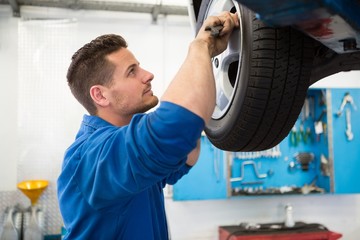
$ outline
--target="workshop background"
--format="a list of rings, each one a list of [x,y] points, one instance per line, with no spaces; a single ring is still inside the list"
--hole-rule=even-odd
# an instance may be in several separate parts
[[[7,211],[18,204],[23,207],[30,206],[30,201],[16,187],[18,182],[33,179],[49,179],[49,185],[40,198],[38,203],[44,214],[44,228],[47,235],[60,234],[62,222],[57,206],[56,193],[56,180],[60,171],[64,150],[73,140],[85,111],[74,99],[67,86],[65,76],[72,54],[85,43],[102,34],[109,33],[116,33],[124,36],[133,52],[143,67],[154,73],[153,91],[160,96],[180,66],[187,52],[187,48],[194,35],[189,18],[186,13],[180,11],[175,14],[138,13],[134,7],[127,12],[119,11],[82,10],[31,6],[19,8],[19,12],[14,14],[13,9],[10,5],[0,4],[0,77],[2,89],[0,96],[0,108],[2,112],[0,134],[1,138],[0,153],[0,227],[5,221],[4,216]],[[173,240],[218,239],[218,227],[224,225],[236,225],[243,222],[258,223],[283,222],[285,218],[285,206],[292,205],[294,220],[322,224],[331,230],[342,234],[344,240],[358,240],[360,235],[360,195],[356,192],[346,191],[337,193],[281,195],[208,197],[202,200],[174,199],[174,189],[166,188],[166,205],[171,235]],[[350,72],[333,75],[315,84],[312,89],[323,92],[344,89],[343,92],[353,92],[353,96],[357,96],[360,86],[360,72]],[[344,168],[352,169],[347,157],[354,150],[350,149],[333,161],[342,162]],[[340,107],[344,94],[340,92],[333,95],[331,101],[335,101],[334,105]],[[186,11],[186,1],[168,1]],[[226,154],[217,151],[212,157],[221,156],[224,163]],[[356,186],[360,180],[352,177],[349,184]],[[359,138],[360,132],[354,132],[354,139]],[[355,102],[360,108],[360,98],[356,98]],[[287,153],[283,150],[280,160],[284,158]],[[225,174],[225,164],[219,171]],[[358,123],[357,119],[353,119],[353,126]],[[210,188],[205,182],[203,189]],[[188,186],[197,178],[188,181]],[[220,177],[217,172],[213,177]],[[345,130],[341,128],[342,135]]]

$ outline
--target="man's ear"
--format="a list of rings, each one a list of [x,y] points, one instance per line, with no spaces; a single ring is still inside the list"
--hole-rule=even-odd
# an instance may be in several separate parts
[[[107,89],[103,86],[99,85],[95,85],[90,88],[90,95],[94,102],[96,104],[104,107],[104,106],[108,105],[109,101],[108,100],[104,95],[105,95],[104,93],[106,90]]]

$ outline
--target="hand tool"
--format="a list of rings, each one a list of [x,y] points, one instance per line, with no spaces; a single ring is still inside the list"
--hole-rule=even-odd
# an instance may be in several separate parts
[[[301,136],[300,134],[297,130],[297,126],[296,128],[295,124],[290,132],[290,144],[295,147],[297,146],[301,139],[300,140]]]
[[[321,163],[320,166],[321,172],[323,176],[330,176],[330,169],[329,160],[322,154],[321,153],[320,162]]]
[[[207,26],[205,29],[205,31],[209,31],[211,32],[211,36],[215,37],[219,37],[219,35],[222,29],[223,29],[223,25],[218,25],[216,26]]]
[[[248,160],[250,161],[246,161],[242,162],[241,167],[241,176],[239,177],[234,178],[230,178],[230,182],[234,182],[241,181],[244,179],[245,171],[245,169],[244,169],[246,165],[252,165],[253,167],[254,173],[255,171],[255,176],[258,178],[266,178],[268,176],[265,172],[265,174],[260,174],[257,169],[256,164],[254,161]]]
[[[316,140],[319,141],[320,141],[320,136],[323,132],[324,134],[324,126],[322,120],[323,116],[325,115],[326,111],[327,110],[323,109],[319,117],[318,118],[314,123],[315,132],[316,136]]]
[[[355,110],[357,110],[357,108],[353,99],[349,92],[346,92],[344,96],[340,107],[337,113],[336,114],[337,116],[341,116],[342,113],[346,104],[350,103],[351,105],[354,109]]]
[[[310,127],[307,127],[306,130],[301,132],[303,141],[306,145],[308,142],[308,140],[310,144],[312,142],[311,131]]]
[[[354,135],[352,131],[351,122],[351,111],[348,107],[346,110],[346,131],[345,131],[347,138],[348,141],[352,141],[354,137]]]

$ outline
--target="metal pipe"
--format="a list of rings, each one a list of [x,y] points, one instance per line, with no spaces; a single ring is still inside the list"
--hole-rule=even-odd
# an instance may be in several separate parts
[[[86,10],[100,10],[111,11],[130,12],[145,13],[154,14],[154,9],[156,9],[156,14],[169,15],[188,15],[188,10],[186,6],[155,4],[138,3],[130,2],[100,1],[73,0],[64,0],[60,1],[46,0],[0,0],[0,4],[10,4],[13,9],[14,13],[19,13],[20,6],[32,6],[53,7],[58,8],[73,9],[77,10],[81,9]]]

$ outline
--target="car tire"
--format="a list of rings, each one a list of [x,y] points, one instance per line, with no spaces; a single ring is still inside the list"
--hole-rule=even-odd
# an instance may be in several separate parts
[[[299,116],[309,85],[312,64],[314,57],[314,41],[300,32],[291,27],[277,28],[269,26],[256,17],[254,13],[234,1],[227,1],[231,3],[222,7],[234,6],[229,9],[217,9],[220,11],[227,10],[238,14],[240,21],[240,27],[230,41],[235,41],[239,42],[238,58],[231,61],[220,61],[220,66],[217,58],[224,59],[228,56],[218,56],[213,59],[213,68],[216,81],[228,81],[233,88],[226,107],[216,113],[205,127],[205,133],[214,146],[227,151],[257,151],[269,149],[280,143],[288,134]],[[196,28],[198,32],[204,21],[207,17],[216,12],[216,1],[208,0],[202,0],[197,20]],[[217,98],[224,93],[217,90]],[[224,70],[227,74],[219,73]],[[222,79],[217,79],[220,75]],[[222,101],[217,99],[217,103]]]

